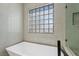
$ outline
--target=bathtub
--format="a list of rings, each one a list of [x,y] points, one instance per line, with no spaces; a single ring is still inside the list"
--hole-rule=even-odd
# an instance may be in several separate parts
[[[23,42],[19,43],[15,45],[11,46],[7,48],[6,49],[9,55],[12,56],[57,56],[58,55],[57,52],[57,47],[55,47],[44,45],[33,43],[26,42]],[[62,57],[63,55],[63,53],[61,52]]]

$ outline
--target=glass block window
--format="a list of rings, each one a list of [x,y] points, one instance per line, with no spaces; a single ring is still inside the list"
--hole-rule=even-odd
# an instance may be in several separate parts
[[[53,33],[54,31],[54,4],[50,4],[40,7],[30,10],[29,11],[29,32],[42,33]]]

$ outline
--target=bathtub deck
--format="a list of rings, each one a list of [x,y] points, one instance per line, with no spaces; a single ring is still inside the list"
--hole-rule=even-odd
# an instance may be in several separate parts
[[[37,44],[25,42],[23,42],[18,44],[17,44],[13,46],[6,48],[6,50],[11,52],[12,53],[13,53],[18,56],[57,56],[57,47],[53,47],[44,45]],[[62,55],[63,55],[63,54],[62,53]]]

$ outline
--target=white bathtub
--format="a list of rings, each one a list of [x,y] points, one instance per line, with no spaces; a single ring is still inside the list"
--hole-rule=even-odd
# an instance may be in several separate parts
[[[6,48],[7,51],[10,56],[57,56],[57,47],[48,46],[44,45],[36,44],[36,43],[22,42],[23,43],[19,43],[13,46]],[[63,56],[62,52],[61,53]]]

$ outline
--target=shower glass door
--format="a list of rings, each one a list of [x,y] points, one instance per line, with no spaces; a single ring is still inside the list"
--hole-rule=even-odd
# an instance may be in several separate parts
[[[67,42],[66,42],[70,49],[77,55],[79,55],[79,3],[69,3],[68,5],[67,3],[66,14],[66,36]]]

